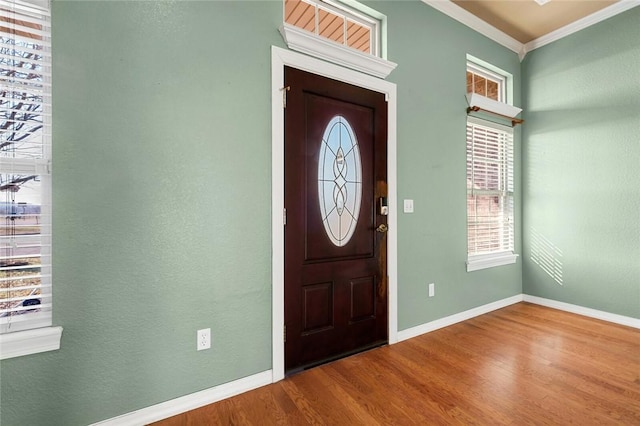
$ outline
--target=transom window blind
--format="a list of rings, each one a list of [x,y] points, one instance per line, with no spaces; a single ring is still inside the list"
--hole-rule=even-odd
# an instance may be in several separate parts
[[[513,129],[468,116],[466,133],[467,153],[467,204],[468,256],[514,251],[514,209],[513,190],[514,186],[513,167]]]
[[[50,170],[51,148],[51,77],[50,16],[48,8],[18,0],[0,0],[0,334],[51,325],[52,294],[51,263],[51,188]]]

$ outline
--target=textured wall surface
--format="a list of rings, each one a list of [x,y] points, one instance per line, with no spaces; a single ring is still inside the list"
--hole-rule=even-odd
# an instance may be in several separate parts
[[[418,2],[395,1],[391,2],[369,2],[371,6],[388,16],[388,35],[389,59],[399,64],[388,79],[398,84],[398,199],[414,199],[415,214],[399,213],[398,258],[399,326],[401,330],[521,293],[521,263],[467,273],[465,264],[467,247],[466,216],[466,55],[470,54],[514,75],[514,105],[520,105],[520,64],[516,54],[500,46],[432,8]],[[520,164],[520,129],[516,129],[515,163]],[[516,166],[516,204],[520,204],[520,173]],[[436,298],[427,298],[427,284],[436,283]],[[520,226],[516,225],[516,252],[520,252]],[[520,220],[519,206],[516,210],[516,222]]]
[[[523,62],[523,84],[525,117],[524,136],[524,225],[523,279],[525,293],[632,317],[640,318],[640,8],[636,8],[530,53]]]
[[[280,8],[272,2],[53,2],[54,88],[54,324],[65,327],[60,351],[2,361],[2,425],[82,425],[115,416],[271,368],[270,111],[270,45],[279,43]],[[196,352],[196,329],[212,327],[213,349]]]
[[[270,45],[284,45],[276,29],[281,24],[281,3],[276,1],[146,2],[91,2],[53,1],[54,94],[54,324],[64,327],[61,350],[1,362],[1,421],[3,425],[82,425],[110,418],[271,368],[271,211]],[[399,217],[399,321],[401,330],[522,292],[520,264],[466,273],[465,92],[465,55],[469,53],[515,74],[517,105],[520,101],[517,56],[420,2],[375,2],[368,4],[389,16],[389,59],[400,64],[389,79],[398,84],[399,197],[415,199],[416,213]],[[213,349],[195,352],[196,329],[212,327]],[[436,282],[436,298],[427,298],[427,283]]]

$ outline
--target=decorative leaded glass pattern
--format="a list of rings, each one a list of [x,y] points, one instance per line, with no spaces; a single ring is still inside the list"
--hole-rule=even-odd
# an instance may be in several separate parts
[[[360,209],[362,194],[362,172],[361,159],[357,140],[350,124],[343,116],[337,115],[332,118],[325,129],[320,149],[318,167],[318,193],[321,216],[326,234],[333,244],[340,247],[346,245],[355,231]]]

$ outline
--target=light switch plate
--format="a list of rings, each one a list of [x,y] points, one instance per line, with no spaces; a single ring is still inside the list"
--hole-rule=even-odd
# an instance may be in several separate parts
[[[414,211],[414,200],[410,199],[405,199],[404,202],[404,210],[403,208],[404,213],[413,213]]]

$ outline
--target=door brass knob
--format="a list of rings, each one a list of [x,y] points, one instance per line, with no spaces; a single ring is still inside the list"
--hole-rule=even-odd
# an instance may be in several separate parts
[[[388,228],[386,224],[380,224],[376,229],[377,232],[384,233],[388,231]]]

